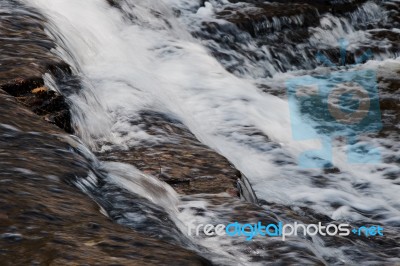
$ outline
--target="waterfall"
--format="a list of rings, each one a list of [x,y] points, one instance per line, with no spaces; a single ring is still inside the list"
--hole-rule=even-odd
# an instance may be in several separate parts
[[[298,125],[301,119],[300,114],[292,112],[290,102],[286,94],[286,81],[310,75],[322,76],[330,71],[361,71],[370,69],[377,71],[387,63],[398,63],[396,48],[388,39],[373,39],[374,31],[367,26],[387,23],[387,10],[370,0],[354,10],[338,14],[317,10],[312,11],[316,19],[306,22],[304,15],[274,17],[270,20],[247,22],[257,29],[257,34],[251,34],[225,14],[229,10],[243,6],[242,12],[252,12],[260,7],[256,5],[231,3],[236,1],[210,1],[203,7],[193,1],[177,0],[150,1],[140,0],[122,0],[112,6],[105,0],[24,0],[26,4],[39,10],[47,19],[45,27],[58,46],[53,51],[72,67],[74,74],[80,79],[82,90],[67,95],[71,102],[72,120],[78,136],[87,147],[99,154],[112,150],[126,150],[173,141],[170,137],[159,133],[149,134],[140,114],[146,112],[155,112],[177,120],[190,130],[199,141],[225,157],[248,178],[258,198],[265,205],[288,206],[297,210],[306,207],[335,221],[377,223],[393,226],[400,224],[400,199],[398,195],[398,180],[388,178],[388,174],[399,176],[398,151],[399,147],[397,139],[365,136],[363,141],[379,146],[384,160],[375,164],[352,164],[347,161],[347,149],[339,139],[332,143],[333,164],[338,171],[329,172],[325,169],[304,169],[298,166],[297,159],[306,151],[322,148],[325,135],[318,130],[321,125],[314,121],[301,127],[302,133],[315,138],[299,140],[293,138],[293,124]],[[99,173],[93,173],[92,177],[104,172],[105,180],[145,199],[142,206],[153,206],[147,215],[161,211],[169,214],[168,225],[173,224],[172,231],[181,236],[171,241],[211,256],[216,262],[229,264],[235,261],[235,252],[243,252],[245,244],[234,245],[229,239],[195,240],[184,234],[193,219],[206,222],[229,210],[224,207],[212,207],[212,200],[191,196],[181,197],[169,186],[127,164],[112,162],[98,162]],[[337,66],[333,69],[318,64],[317,52],[340,56],[340,38],[345,38],[348,43],[346,53],[355,53],[373,47],[378,47],[374,59],[358,65]],[[301,238],[288,245],[301,243],[321,260],[337,256],[348,262],[352,257],[346,254],[345,248],[333,252],[320,237],[309,241]],[[129,216],[129,206],[123,208],[125,222],[136,228],[145,224],[138,213]],[[168,239],[168,227],[162,227],[158,219],[150,220],[161,228],[163,239]],[[47,86],[62,91],[48,75],[45,79]],[[290,40],[290,33],[300,28],[303,37]],[[247,264],[252,256],[241,253],[240,263]],[[204,217],[193,212],[193,208],[206,209]],[[112,213],[112,209],[119,204],[116,200],[106,211]],[[94,197],[101,202],[102,196],[96,192]],[[287,50],[281,42],[287,40]],[[313,112],[325,112],[315,107]],[[335,82],[333,77],[326,82]],[[235,204],[242,204],[230,199]]]

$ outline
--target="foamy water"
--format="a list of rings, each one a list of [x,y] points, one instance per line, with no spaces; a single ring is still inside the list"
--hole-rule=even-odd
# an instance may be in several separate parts
[[[212,55],[202,41],[193,38],[189,32],[200,26],[196,21],[214,20],[214,9],[218,7],[213,1],[200,9],[190,1],[178,0],[152,1],[123,1],[122,10],[110,7],[105,0],[25,0],[27,4],[36,7],[48,17],[48,29],[59,45],[58,53],[73,66],[83,82],[84,90],[78,94],[70,96],[73,106],[73,119],[82,140],[89,146],[100,151],[118,147],[127,148],[139,145],[144,141],[156,143],[166,141],[160,136],[150,136],[137,125],[131,125],[141,111],[152,110],[177,118],[193,132],[199,140],[223,155],[248,177],[259,199],[291,206],[307,206],[336,220],[389,223],[400,225],[400,211],[399,184],[383,175],[390,171],[400,176],[400,168],[398,164],[382,162],[374,164],[355,165],[347,163],[345,146],[339,142],[333,143],[333,163],[341,173],[325,173],[320,169],[303,169],[297,165],[297,158],[303,152],[321,147],[321,138],[297,141],[292,136],[291,121],[297,121],[298,117],[290,117],[288,100],[262,92],[255,84],[261,83],[283,87],[286,79],[308,73],[304,71],[283,73],[266,59],[262,64],[244,63],[242,75],[233,75]],[[310,44],[321,45],[330,45],[339,38],[347,38],[350,42],[349,51],[369,41],[369,32],[354,28],[351,21],[327,15],[321,18],[321,27],[311,28]],[[362,23],[365,15],[377,20],[384,16],[384,12],[378,5],[370,3],[353,16],[353,23]],[[377,145],[382,142],[388,142],[387,148],[380,147],[383,157],[398,156],[399,148],[394,140],[367,139],[367,142]],[[384,63],[373,61],[358,67],[375,70],[388,62],[399,65],[399,61],[387,59]],[[272,77],[248,74],[249,70],[263,67],[270,70]],[[121,173],[114,179],[122,186],[128,186],[137,191],[136,182],[121,179]],[[115,171],[129,172],[129,167],[116,164],[107,165]],[[183,9],[182,16],[177,20],[171,7]],[[317,134],[310,124],[300,127],[310,134]],[[326,182],[323,187],[315,186],[315,180],[321,178]],[[391,53],[381,53],[377,59],[391,58]],[[249,49],[258,49],[250,43]],[[154,16],[155,9],[161,17]]]

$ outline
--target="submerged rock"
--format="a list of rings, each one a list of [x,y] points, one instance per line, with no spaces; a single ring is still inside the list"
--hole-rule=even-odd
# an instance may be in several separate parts
[[[286,28],[290,28],[307,27],[315,25],[319,22],[319,14],[317,8],[314,7],[307,4],[295,4],[291,5],[283,4],[276,4],[267,3],[263,4],[260,4],[253,7],[247,7],[239,9],[232,7],[228,7],[217,13],[217,18],[226,20],[236,25],[241,29],[250,33],[253,37],[260,36],[264,34],[282,30]]]
[[[86,195],[69,184],[74,179],[87,176],[90,169],[87,160],[74,152],[68,144],[61,140],[63,133],[58,128],[46,123],[31,112],[21,106],[11,97],[0,91],[0,169],[0,205],[1,209],[0,222],[0,259],[4,265],[69,265],[73,264],[108,265],[117,263],[121,265],[210,265],[207,260],[184,248],[155,239],[115,223],[100,211],[99,206]]]
[[[388,58],[395,58],[399,56],[398,32],[399,18],[399,3],[395,1],[381,1],[350,0],[339,1],[279,0],[269,1],[247,0],[231,0],[223,3],[212,0],[215,16],[204,18],[195,26],[190,29],[195,37],[200,38],[210,51],[225,67],[229,71],[241,77],[251,76],[255,78],[271,77],[279,72],[296,71],[300,69],[311,70],[321,65],[315,56],[320,53],[334,59],[341,58],[338,40],[343,37],[351,41],[351,47],[347,48],[349,53],[359,56],[369,49],[374,55],[372,59],[380,60]],[[346,63],[351,64],[355,63],[355,56],[347,56]]]
[[[0,47],[5,50],[8,56],[0,58],[0,88],[16,98],[19,102],[47,121],[56,125],[68,133],[75,133],[71,122],[70,105],[67,98],[59,92],[46,87],[43,78],[44,73],[49,73],[54,76],[56,81],[67,83],[61,90],[63,94],[76,93],[69,88],[77,88],[76,84],[69,85],[68,76],[72,75],[70,67],[50,51],[56,47],[53,40],[46,33],[44,27],[45,19],[39,14],[32,11],[17,3],[12,3],[13,13],[6,11],[11,9],[4,8],[5,24],[10,26],[3,33],[10,38],[0,41]],[[127,151],[115,150],[101,155],[101,159],[121,161],[133,164],[144,172],[149,173],[170,184],[180,192],[188,194],[199,193],[214,193],[227,192],[237,197],[236,181],[240,174],[224,157],[199,142],[189,130],[177,121],[171,121],[157,114],[143,114],[143,121],[148,128],[150,134],[157,134],[156,132],[164,130],[174,141],[161,143],[156,145],[144,145]],[[115,1],[108,1],[112,4],[117,6]],[[15,43],[19,46],[15,50]],[[27,44],[20,47],[21,43]]]
[[[72,134],[70,108],[67,98],[59,92],[46,87],[43,76],[47,73],[56,78],[56,82],[69,82],[70,67],[51,52],[56,47],[53,40],[47,35],[44,28],[45,20],[41,15],[15,1],[1,1],[0,6],[2,20],[0,31],[2,35],[0,46],[3,55],[0,59],[0,170],[0,205],[1,209],[0,222],[0,258],[4,265],[68,265],[72,264],[109,265],[117,263],[121,265],[207,265],[211,263],[195,253],[175,244],[174,236],[159,238],[156,232],[141,231],[122,221],[117,209],[108,215],[103,207],[93,199],[76,187],[76,180],[87,177],[93,169],[88,160],[77,153],[64,139],[67,135],[61,129]],[[141,205],[130,207],[131,211],[151,204],[140,198]],[[118,190],[120,194],[130,194],[115,186],[113,190]],[[77,88],[67,83],[66,90]],[[59,127],[55,127],[43,121],[47,121]],[[131,199],[125,199],[133,206]],[[65,90],[61,93],[73,93]],[[164,215],[160,217],[166,222]]]
[[[114,160],[132,164],[142,171],[157,177],[169,184],[177,191],[184,194],[211,193],[216,193],[227,192],[234,196],[238,196],[238,192],[236,188],[236,181],[240,176],[240,172],[233,167],[227,159],[210,148],[199,142],[195,136],[180,122],[155,112],[144,112],[140,114],[141,118],[133,123],[138,125],[150,135],[161,137],[166,140],[154,144],[144,143],[127,150],[115,149],[97,155],[103,160]]]

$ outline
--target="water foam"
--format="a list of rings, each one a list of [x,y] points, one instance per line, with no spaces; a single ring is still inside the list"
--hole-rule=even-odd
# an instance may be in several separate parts
[[[143,141],[162,142],[164,138],[149,135],[138,126],[130,123],[140,111],[149,109],[177,117],[203,142],[225,156],[250,179],[259,198],[267,201],[293,205],[307,205],[335,219],[393,221],[399,222],[400,212],[396,186],[392,181],[385,178],[380,168],[389,168],[393,171],[400,171],[398,166],[384,163],[376,165],[351,165],[346,162],[346,152],[341,145],[334,148],[334,163],[342,172],[338,174],[326,174],[319,170],[304,170],[296,166],[296,158],[302,151],[317,148],[321,145],[319,139],[295,142],[292,138],[288,105],[285,99],[262,93],[254,86],[252,77],[240,78],[230,73],[196,40],[190,36],[173,16],[171,10],[161,2],[156,5],[143,1],[136,1],[134,6],[124,6],[123,13],[107,5],[106,1],[98,0],[77,1],[47,0],[29,1],[49,16],[49,28],[58,28],[53,33],[60,45],[58,52],[82,74],[85,88],[82,94],[70,97],[74,104],[74,122],[88,145],[98,144],[103,150],[113,146],[128,148],[139,144]],[[314,185],[319,178],[325,182],[325,187]],[[135,24],[128,20],[125,14],[129,14],[136,19]],[[368,189],[358,189],[360,183],[368,184]],[[331,23],[335,21],[332,17],[324,17]],[[342,27],[335,33],[340,35]],[[65,50],[71,52],[67,57]],[[277,81],[282,78],[276,74]],[[388,148],[387,153],[394,153]],[[346,23],[347,28],[353,27]],[[334,25],[344,25],[338,22]]]

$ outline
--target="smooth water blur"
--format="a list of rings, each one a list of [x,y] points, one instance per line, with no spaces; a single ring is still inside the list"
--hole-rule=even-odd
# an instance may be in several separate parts
[[[389,40],[376,41],[371,38],[372,33],[363,27],[367,22],[372,24],[385,23],[385,9],[370,1],[345,18],[326,14],[320,17],[318,25],[308,28],[308,37],[274,57],[271,51],[277,48],[266,45],[258,46],[252,37],[242,32],[241,51],[234,51],[204,36],[200,40],[191,36],[203,31],[201,22],[215,22],[227,27],[233,27],[228,22],[215,18],[215,11],[229,4],[224,1],[212,1],[204,7],[182,0],[168,0],[156,2],[127,0],[119,2],[120,8],[111,7],[105,0],[25,0],[26,4],[33,6],[45,14],[48,19],[47,28],[59,46],[55,52],[73,66],[77,75],[81,77],[84,90],[69,97],[73,104],[73,119],[78,133],[86,145],[100,152],[115,148],[124,149],[166,141],[168,137],[159,135],[149,135],[136,122],[141,111],[152,110],[178,119],[192,131],[199,140],[223,155],[248,177],[259,199],[265,202],[290,206],[308,207],[335,220],[378,223],[398,226],[400,222],[400,199],[398,195],[398,180],[386,178],[385,173],[389,171],[400,177],[399,163],[385,159],[398,155],[398,145],[392,139],[366,138],[367,142],[377,143],[385,141],[389,143],[381,150],[384,160],[379,164],[357,165],[349,164],[346,159],[346,147],[339,141],[333,143],[333,164],[339,171],[327,171],[323,169],[302,169],[297,164],[297,158],[302,152],[320,147],[320,139],[297,141],[292,138],[291,121],[299,118],[289,116],[289,104],[281,91],[277,96],[261,91],[260,85],[285,89],[284,83],[287,79],[312,73],[323,73],[333,70],[317,66],[317,61],[308,49],[338,49],[337,38],[349,39],[349,52],[364,49],[365,43],[372,47],[383,47],[390,46]],[[161,188],[168,192],[163,200],[157,199],[159,184],[153,179],[149,179],[138,173],[139,179],[135,180],[124,179],[124,175],[133,171],[130,166],[106,163],[105,168],[119,173],[114,182],[137,193],[142,189],[145,197],[166,209],[180,202],[170,189]],[[376,70],[388,63],[400,68],[400,61],[392,59],[399,55],[388,49],[378,49],[375,60],[355,68]],[[335,257],[336,253],[324,248],[323,239],[310,243],[309,249],[322,256]],[[261,60],[245,59],[242,52],[262,53]],[[229,61],[218,60],[214,55],[216,50],[229,55]],[[303,58],[302,64],[290,65],[290,57]],[[302,126],[305,131],[316,134],[311,125]],[[215,243],[203,243],[206,247],[214,247]],[[175,10],[180,10],[180,18],[175,17]],[[346,259],[345,252],[340,255]]]

